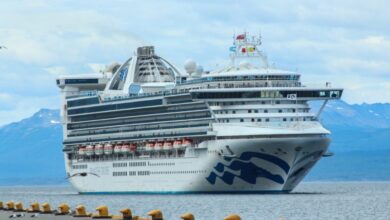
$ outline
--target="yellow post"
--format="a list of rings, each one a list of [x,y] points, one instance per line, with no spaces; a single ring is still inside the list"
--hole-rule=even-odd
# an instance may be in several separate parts
[[[26,210],[28,211],[26,212],[40,212],[39,205],[39,203],[35,202],[30,204],[30,208]]]
[[[184,213],[186,214],[181,215],[181,219],[186,220],[195,220],[195,218],[193,214],[189,213]]]
[[[235,214],[232,214],[224,218],[224,220],[241,220],[241,217]]]
[[[23,204],[21,202],[17,202],[16,204],[15,202],[15,211],[25,211],[24,207],[23,209]]]
[[[58,207],[58,212],[54,215],[65,215],[69,214],[70,210],[70,208],[68,204],[64,203],[60,204]]]
[[[124,220],[131,219],[132,219],[132,214],[131,210],[127,208],[128,209],[124,209],[120,210],[120,212],[122,215]]]
[[[3,210],[4,208],[3,202],[1,200],[0,202],[0,210]]]
[[[152,217],[152,220],[163,220],[163,216],[161,211],[159,210],[153,210],[147,213],[147,214]]]
[[[54,212],[52,211],[49,203],[46,202],[42,204],[42,211],[40,212],[45,213],[50,213]]]
[[[98,213],[92,215],[92,218],[110,218],[113,216],[109,215],[108,208],[107,206],[103,205],[98,207],[97,206],[96,210]]]
[[[14,202],[12,201],[10,201],[6,203],[7,209],[8,210],[14,210],[15,209]]]
[[[87,214],[86,209],[84,205],[78,205],[75,209],[76,213],[75,213],[74,217],[89,217],[92,215],[88,213]]]

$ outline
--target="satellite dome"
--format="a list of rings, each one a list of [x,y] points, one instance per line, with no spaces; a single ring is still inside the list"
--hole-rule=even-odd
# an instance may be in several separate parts
[[[200,75],[204,72],[203,66],[199,65],[198,65],[196,69],[196,73]]]
[[[190,74],[195,72],[197,68],[197,66],[196,62],[190,59],[189,59],[185,61],[184,67],[186,71],[186,72]]]

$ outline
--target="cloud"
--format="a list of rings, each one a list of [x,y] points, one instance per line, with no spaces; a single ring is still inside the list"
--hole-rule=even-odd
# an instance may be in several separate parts
[[[26,106],[33,104],[34,108],[58,106],[58,89],[55,84],[55,79],[58,75],[96,72],[107,64],[116,61],[121,63],[127,59],[139,45],[155,45],[157,53],[181,67],[187,58],[191,58],[209,70],[228,62],[228,49],[231,44],[231,35],[247,31],[257,34],[261,31],[263,39],[263,49],[269,58],[270,62],[283,69],[294,70],[298,69],[305,81],[323,82],[330,81],[345,88],[345,99],[353,103],[384,101],[390,102],[390,95],[375,96],[373,90],[387,95],[389,87],[385,82],[390,81],[390,67],[388,63],[390,59],[390,30],[388,23],[390,15],[387,11],[390,5],[387,1],[358,1],[354,0],[317,2],[309,1],[278,0],[261,2],[254,0],[239,2],[231,0],[201,1],[190,2],[177,0],[159,1],[78,1],[20,0],[2,2],[2,7],[7,9],[0,14],[0,43],[8,46],[8,50],[0,51],[0,94],[9,94],[0,98],[6,101],[8,108],[18,113],[3,110],[0,125],[9,118],[17,119],[30,112]],[[8,97],[19,100],[13,104],[4,99]],[[34,99],[37,104],[29,102]]]

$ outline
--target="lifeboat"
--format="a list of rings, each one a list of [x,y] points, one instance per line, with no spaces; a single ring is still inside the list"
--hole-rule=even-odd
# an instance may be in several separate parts
[[[173,148],[173,145],[171,141],[168,141],[164,142],[163,148],[164,150],[168,150]]]
[[[130,151],[135,151],[137,149],[137,145],[135,143],[131,143],[130,146]]]
[[[104,154],[108,155],[112,154],[113,148],[114,147],[110,144],[108,143],[104,145]]]
[[[151,142],[147,142],[149,143],[146,143],[145,148],[145,150],[150,151],[154,149],[155,143]]]
[[[182,141],[180,140],[175,140],[173,144],[173,148],[181,148],[182,146]]]
[[[121,149],[122,145],[120,144],[116,144],[114,147],[114,153],[121,153]]]
[[[189,139],[183,139],[182,146],[183,147],[191,147],[192,145],[192,141]]]
[[[95,154],[98,155],[102,155],[104,153],[104,149],[102,144],[99,144],[95,145]]]
[[[88,145],[86,148],[85,152],[87,156],[91,156],[94,155],[94,146],[92,145]]]
[[[162,150],[163,148],[164,143],[162,142],[156,142],[154,149],[157,150]]]
[[[84,147],[80,147],[78,150],[78,154],[82,156],[86,154],[86,148]]]
[[[123,144],[121,148],[121,153],[124,153],[125,154],[130,152],[130,148],[129,144]]]

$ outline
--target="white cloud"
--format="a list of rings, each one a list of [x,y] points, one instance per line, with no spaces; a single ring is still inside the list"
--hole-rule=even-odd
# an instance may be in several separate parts
[[[262,2],[252,0],[244,2],[230,1],[198,1],[188,2],[175,0],[165,1],[77,1],[21,0],[2,2],[2,7],[7,8],[0,15],[0,43],[8,46],[8,50],[0,51],[0,94],[7,94],[20,101],[13,105],[7,104],[8,108],[14,108],[16,114],[9,111],[1,112],[0,125],[9,118],[17,119],[31,110],[26,110],[30,100],[39,100],[32,106],[55,107],[58,102],[54,97],[59,93],[53,81],[58,74],[95,72],[113,61],[124,62],[138,45],[152,44],[156,46],[156,52],[181,67],[187,58],[192,58],[209,70],[228,60],[228,48],[231,43],[231,35],[246,30],[257,34],[261,29],[263,37],[263,47],[271,62],[280,67],[292,70],[299,69],[305,80],[319,82],[331,81],[346,88],[345,99],[351,102],[363,102],[390,101],[390,95],[375,96],[371,90],[387,94],[390,87],[385,83],[390,81],[390,67],[388,63],[390,59],[390,30],[388,23],[390,15],[387,11],[390,5],[387,1],[359,1],[353,0],[339,1],[333,0],[324,2],[281,0]],[[0,95],[0,100],[7,98]],[[44,101],[45,97],[52,97]]]

